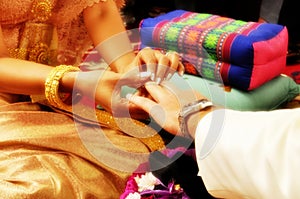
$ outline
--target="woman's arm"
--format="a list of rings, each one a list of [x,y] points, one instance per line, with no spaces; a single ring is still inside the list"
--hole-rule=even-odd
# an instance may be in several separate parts
[[[6,45],[5,44],[3,38],[2,29],[0,25],[0,92],[4,92],[8,93],[29,95],[36,94],[44,94],[45,87],[44,85],[46,77],[53,68],[53,67],[28,61],[15,59],[9,57]],[[74,77],[70,77],[70,75],[68,75],[62,79],[63,82],[61,87],[62,91],[71,91],[73,86],[74,81]]]
[[[104,52],[101,50],[100,54],[113,54],[113,51],[119,48],[121,44],[125,46],[123,47],[126,51],[117,54],[108,61],[113,60],[113,62],[109,63],[112,69],[117,72],[122,72],[126,71],[129,64],[134,59],[135,55],[131,45],[129,39],[126,34],[127,34],[125,27],[118,8],[113,0],[107,0],[109,1],[97,3],[90,7],[87,7],[84,11],[84,20],[86,27],[93,42],[97,50],[97,45],[101,48],[101,44],[106,41],[110,42],[109,43],[109,47],[104,50],[111,52]],[[122,42],[120,43],[116,37],[119,37]]]
[[[123,73],[127,72],[137,66],[153,74],[153,80],[159,82],[168,76],[174,74],[177,70],[181,76],[184,72],[184,67],[180,60],[178,53],[168,53],[166,56],[159,51],[150,49],[144,51],[136,56],[135,52],[134,52],[129,38],[118,8],[113,0],[107,0],[109,1],[96,3],[92,6],[85,9],[84,12],[84,21],[90,36],[96,48],[101,56],[109,65],[113,71]]]
[[[135,88],[141,86],[144,82],[148,80],[147,77],[141,78],[135,73],[125,75],[107,70],[108,71],[100,70],[94,70],[85,72],[83,71],[65,73],[59,81],[59,92],[64,92],[71,93],[75,90],[77,94],[78,92],[83,96],[87,97],[94,101],[110,112],[121,115],[130,111],[135,118],[144,117],[145,113],[136,107],[130,105],[122,98],[120,93],[122,86],[127,85]],[[36,95],[45,95],[45,82],[54,67],[49,66],[28,61],[11,58],[0,58],[0,92],[13,94]]]
[[[28,61],[11,58],[6,58],[2,57],[0,60],[0,92],[5,92],[9,93],[30,95],[35,94],[44,94],[45,88],[45,81],[48,75],[53,68],[53,67]],[[61,90],[64,91],[72,91],[75,75],[68,74],[62,79]]]

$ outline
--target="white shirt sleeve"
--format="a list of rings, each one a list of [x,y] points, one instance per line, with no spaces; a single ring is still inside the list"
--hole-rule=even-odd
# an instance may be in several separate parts
[[[296,109],[287,109],[264,112],[242,112],[231,110],[217,110],[205,116],[198,124],[195,140],[197,160],[199,168],[199,174],[202,178],[208,191],[216,197],[225,198],[234,198],[287,199],[300,198],[300,192],[299,184],[300,174],[300,135],[300,108]]]

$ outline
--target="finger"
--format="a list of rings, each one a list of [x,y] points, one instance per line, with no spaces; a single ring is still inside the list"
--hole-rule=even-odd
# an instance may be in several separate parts
[[[135,71],[131,71],[123,75],[119,80],[118,83],[118,87],[127,86],[134,88],[138,88],[145,84],[146,82],[150,81],[150,77],[149,72],[147,75],[146,72],[142,74],[138,72]]]
[[[179,64],[178,68],[179,67],[177,70],[179,75],[182,76],[183,76],[185,72],[185,68],[183,63],[180,61]]]
[[[180,61],[180,59],[179,54],[173,51],[170,51],[166,53],[166,55],[170,61],[170,68],[174,69],[172,70],[177,70],[178,64]]]
[[[139,107],[143,110],[148,113],[150,113],[150,111],[156,104],[157,106],[156,102],[155,102],[152,100],[151,99],[139,96],[130,94],[127,94],[126,97],[127,100],[132,103]]]
[[[155,102],[147,98],[136,96],[130,94],[126,96],[127,99],[134,104],[142,109],[146,112],[150,114],[156,121],[159,125],[164,126],[165,120],[167,118],[163,117],[165,116],[165,112],[163,108]]]
[[[143,70],[139,67],[141,67],[141,63],[139,57],[138,59],[138,55],[137,54],[132,63],[132,64],[134,68],[138,68],[140,72],[141,71]]]
[[[166,56],[169,58],[170,62],[170,70],[172,70],[171,74],[174,74],[175,71],[178,71],[178,73],[181,77],[183,75],[184,71],[184,65],[182,64],[180,55],[176,52],[174,51],[171,51],[167,52]]]
[[[174,70],[169,68],[166,72],[164,80],[168,81],[169,80],[171,79],[176,71]]]
[[[149,114],[143,110],[139,107],[132,103],[130,103],[128,99],[124,98],[119,98],[117,102],[116,106],[113,110],[114,116],[121,117],[131,117],[137,119],[145,119],[149,118]]]
[[[128,101],[127,103],[123,102],[122,103],[120,99],[119,99],[114,102],[112,102],[112,106],[111,111],[114,116],[119,117],[128,117],[129,115],[129,111],[128,113],[129,108]]]
[[[183,90],[181,89],[177,86],[171,82],[169,81],[164,81],[160,86],[164,89],[169,91],[169,92],[173,94],[173,98],[175,95],[181,105],[184,105],[191,102],[195,101],[199,99],[201,99],[204,97],[200,97],[201,95],[199,92],[191,88],[189,89],[185,89]]]
[[[166,97],[170,96],[169,100],[170,99],[174,98],[173,97],[171,93],[169,93],[169,91],[161,86],[153,82],[147,82],[145,85],[146,90],[147,90],[150,95],[155,101],[160,102],[160,100],[158,100],[162,97],[160,96],[164,96]]]
[[[141,96],[149,98],[151,98],[151,94],[150,96],[149,93],[146,89],[144,85],[142,85],[142,86],[138,88],[136,92],[133,94],[136,95]]]
[[[157,60],[155,56],[155,52],[157,51],[150,48],[144,48],[146,49],[142,49],[139,53],[139,57],[142,70],[142,71],[146,71],[150,73],[151,75],[151,80],[153,80],[154,81],[156,77],[155,76],[156,72]]]
[[[166,55],[169,61],[169,66],[167,71],[166,72],[164,80],[170,80],[173,76],[176,71],[177,71],[178,65],[178,61],[175,61],[180,59],[175,57],[177,56],[173,53],[169,52],[167,52]]]
[[[130,103],[130,101],[128,101],[129,103],[129,109],[130,117],[136,119],[142,120],[149,119],[149,114],[138,106],[133,103]]]
[[[158,85],[159,84],[164,80],[165,80],[167,75],[168,75],[169,67],[168,67],[170,63],[168,57],[162,54],[158,55],[156,55],[158,60],[159,60],[158,63],[156,71],[156,77],[155,81]]]
[[[143,59],[142,61],[142,56],[139,54],[138,53],[134,59],[131,64],[132,66],[132,71],[131,69],[130,73],[137,73],[140,77],[141,78],[146,78],[150,77],[151,73],[149,72],[147,72],[147,68],[146,68],[147,66],[145,65]]]

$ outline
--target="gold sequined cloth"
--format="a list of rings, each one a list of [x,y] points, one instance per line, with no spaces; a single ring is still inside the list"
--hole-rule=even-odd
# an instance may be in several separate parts
[[[83,108],[76,114],[61,110],[54,111],[37,103],[20,101],[18,96],[0,93],[0,198],[11,199],[21,198],[74,199],[94,198],[105,199],[117,199],[123,191],[128,177],[141,163],[147,161],[149,152],[163,146],[162,140],[152,129],[137,121],[129,119],[114,118],[109,114],[103,111],[87,110]],[[3,33],[4,42],[13,57],[52,65],[65,64],[75,65],[79,63],[83,53],[90,47],[91,43],[84,26],[81,13],[84,8],[102,0],[24,0],[20,1],[0,0],[0,22]],[[119,6],[123,5],[124,0],[115,0]],[[153,136],[154,140],[150,143],[146,136]],[[129,127],[127,123],[135,123]]]
[[[1,94],[0,99],[0,189],[1,197],[6,199],[25,198],[45,198],[49,199],[66,198],[88,198],[111,199],[118,198],[124,189],[127,178],[141,163],[147,161],[147,156],[150,150],[140,139],[130,136],[118,130],[100,126],[85,114],[96,116],[89,111],[80,109],[83,113],[79,113],[75,121],[66,114],[45,111],[40,105],[29,102],[19,102],[11,103],[18,100],[15,97]]]

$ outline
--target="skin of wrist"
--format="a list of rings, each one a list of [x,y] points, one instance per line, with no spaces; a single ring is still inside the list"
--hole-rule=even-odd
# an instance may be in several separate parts
[[[186,121],[189,135],[193,138],[195,138],[196,130],[198,124],[204,116],[216,109],[215,107],[208,107],[198,112],[196,112],[188,116],[185,121]]]
[[[128,53],[124,55],[123,55],[110,64],[110,68],[114,71],[119,73],[123,73],[127,72],[130,67],[131,66],[129,66],[134,59],[135,58],[135,54],[133,51]]]
[[[62,92],[66,92],[71,93],[73,91],[73,87],[75,82],[76,77],[78,73],[79,72],[69,72],[67,73],[62,77],[60,81],[60,85],[59,90]]]

